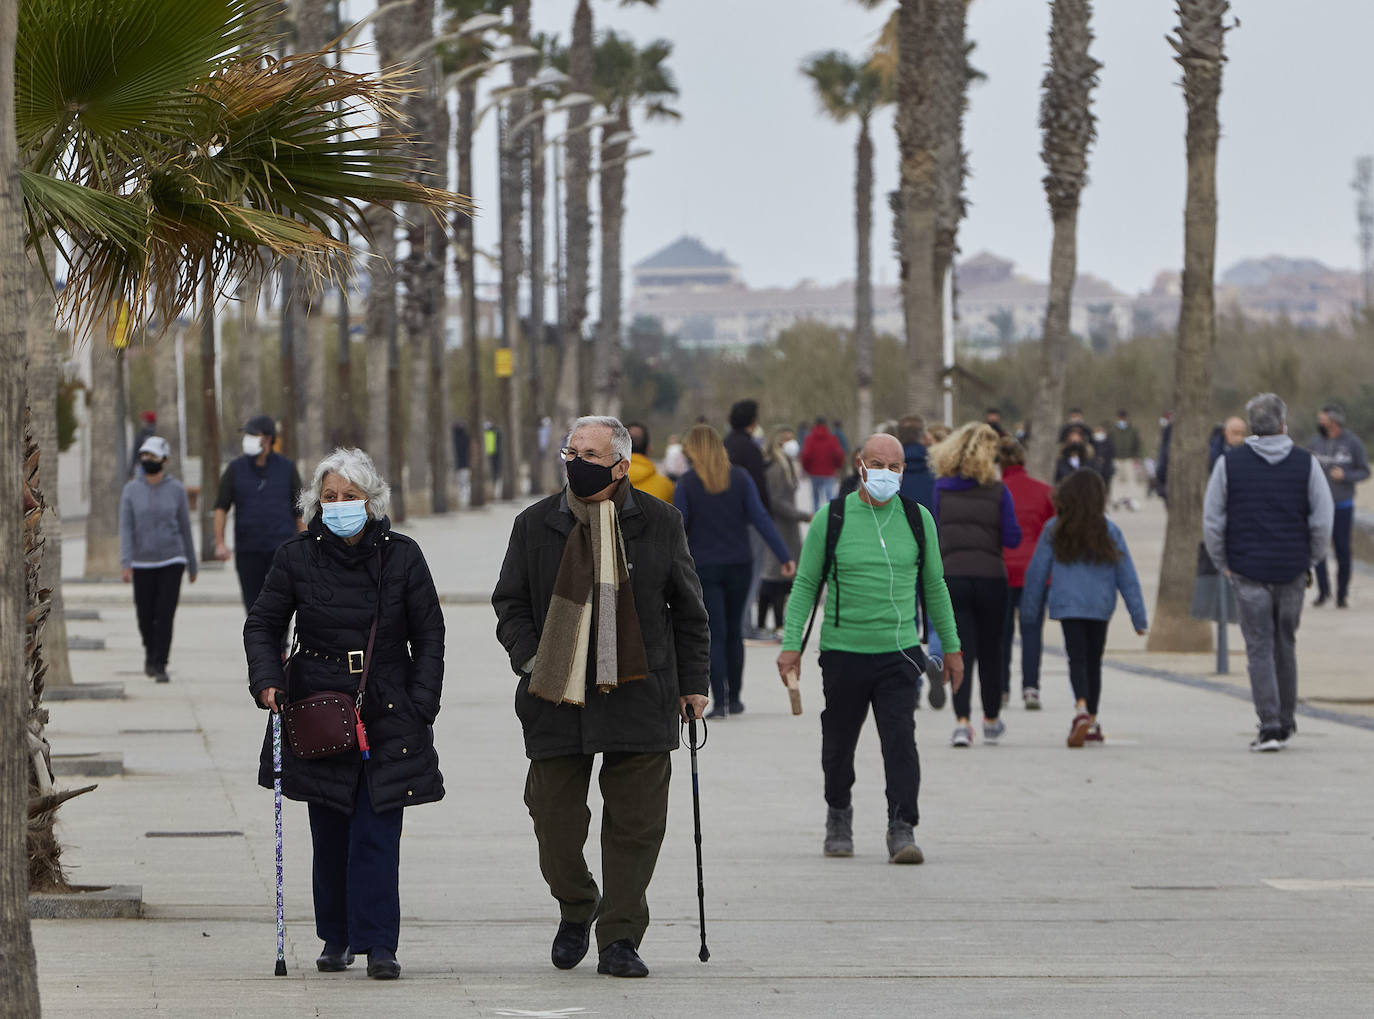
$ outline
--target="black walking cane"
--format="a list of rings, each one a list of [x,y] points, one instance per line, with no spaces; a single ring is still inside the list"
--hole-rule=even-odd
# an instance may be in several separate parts
[[[699,958],[703,963],[709,960],[710,954],[706,941],[702,855],[702,843],[697,750],[705,745],[707,734],[707,728],[703,719],[703,737],[700,743],[697,742],[696,716],[694,706],[689,702],[686,707],[688,719],[688,743],[691,761],[697,878],[697,890],[699,905],[699,919],[701,943]]]

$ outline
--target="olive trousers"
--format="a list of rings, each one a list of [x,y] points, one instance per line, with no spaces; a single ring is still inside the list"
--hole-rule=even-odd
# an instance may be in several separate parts
[[[586,803],[595,755],[569,755],[530,761],[524,798],[537,836],[540,870],[559,906],[562,920],[584,924],[597,915],[596,938],[599,952],[618,940],[629,939],[638,947],[651,919],[646,896],[666,829],[671,763],[669,752],[655,753],[603,753],[598,780],[603,800],[601,835],[603,877],[600,890],[583,853],[592,815]]]

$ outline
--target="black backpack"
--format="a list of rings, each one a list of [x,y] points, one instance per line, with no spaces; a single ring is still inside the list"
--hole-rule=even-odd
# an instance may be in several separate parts
[[[837,577],[836,550],[844,521],[844,505],[846,496],[842,495],[829,503],[823,566],[817,588],[816,595],[802,642],[801,651],[805,651],[823,595],[826,585],[834,585],[836,626],[840,626],[840,590]],[[917,612],[922,621],[922,643],[928,643],[929,637],[925,622],[925,613],[919,608],[922,595],[921,577],[926,553],[924,524],[921,514],[921,505],[914,500],[899,495],[907,520],[918,546],[916,597]]]

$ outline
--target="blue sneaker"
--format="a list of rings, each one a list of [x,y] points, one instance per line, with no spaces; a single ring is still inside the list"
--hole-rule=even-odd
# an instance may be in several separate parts
[[[996,745],[1004,734],[1006,730],[1005,723],[999,718],[990,722],[985,721],[983,725],[983,731],[984,743],[987,745]]]

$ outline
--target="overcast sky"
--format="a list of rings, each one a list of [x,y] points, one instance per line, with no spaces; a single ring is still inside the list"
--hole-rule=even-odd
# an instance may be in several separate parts
[[[638,145],[653,149],[653,156],[630,163],[625,251],[631,265],[686,232],[729,254],[753,285],[790,285],[804,278],[833,283],[853,275],[853,149],[857,128],[824,119],[798,67],[808,54],[835,47],[860,54],[872,43],[887,11],[868,12],[849,0],[662,0],[657,11],[594,0],[598,29],[615,28],[642,42],[661,36],[674,41],[682,121],[639,125]],[[1357,265],[1352,179],[1355,156],[1374,152],[1374,123],[1366,114],[1374,87],[1374,3],[1369,0],[1232,0],[1243,27],[1229,34],[1221,110],[1219,270],[1243,258],[1274,254],[1314,257],[1339,268]],[[1130,292],[1147,289],[1156,273],[1181,262],[1185,109],[1166,36],[1175,21],[1172,0],[1097,0],[1093,54],[1105,64],[1095,102],[1099,131],[1079,219],[1079,266]],[[1049,5],[1041,0],[973,0],[968,27],[976,64],[989,78],[972,89],[965,138],[971,167],[970,212],[959,233],[964,257],[987,249],[1012,259],[1027,276],[1046,277],[1051,229],[1041,186],[1037,108],[1047,49]],[[896,185],[896,145],[890,112],[876,118],[875,278],[891,282],[896,276],[885,196]],[[533,0],[536,29],[569,35],[574,0]],[[480,138],[476,198],[494,211],[492,139]],[[486,248],[495,238],[494,217],[488,213],[479,227],[479,243]]]

